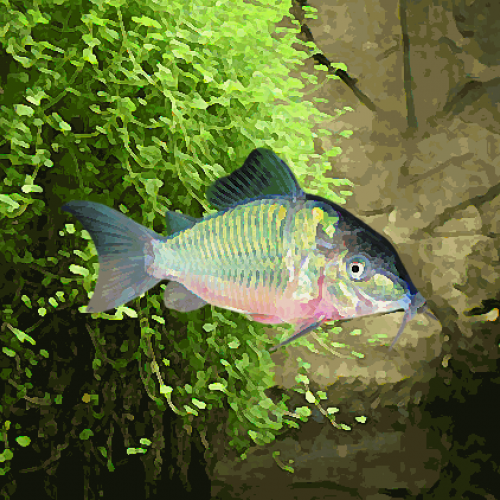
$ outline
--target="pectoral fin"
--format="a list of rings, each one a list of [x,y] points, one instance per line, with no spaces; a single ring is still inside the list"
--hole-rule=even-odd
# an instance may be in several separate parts
[[[172,309],[182,312],[189,312],[200,308],[208,304],[205,301],[192,292],[188,290],[185,286],[180,283],[171,281],[167,286],[164,293],[164,302],[166,307]]]
[[[296,332],[290,337],[276,346],[269,349],[271,352],[276,350],[280,347],[286,345],[300,337],[310,332],[320,326],[323,321],[323,319],[318,320],[314,320],[314,322],[309,321],[301,323],[297,325]]]

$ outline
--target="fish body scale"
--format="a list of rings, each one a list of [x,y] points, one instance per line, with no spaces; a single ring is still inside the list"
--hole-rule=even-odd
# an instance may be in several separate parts
[[[246,312],[264,314],[274,314],[281,299],[309,299],[312,294],[305,292],[318,273],[303,262],[314,245],[314,219],[311,207],[293,205],[291,200],[257,200],[205,219],[163,243],[164,262],[169,262],[169,273],[195,293],[211,304]]]

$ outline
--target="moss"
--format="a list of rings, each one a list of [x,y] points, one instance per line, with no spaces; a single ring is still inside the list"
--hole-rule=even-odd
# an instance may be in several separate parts
[[[335,147],[322,158],[314,153],[312,125],[330,118],[302,99],[303,82],[289,76],[290,69],[299,66],[308,55],[291,48],[299,29],[284,29],[278,40],[268,35],[287,12],[287,4],[277,0],[263,7],[238,0],[228,3],[199,0],[186,9],[185,2],[170,2],[167,13],[159,3],[115,0],[88,2],[42,0],[30,8],[0,5],[0,43],[2,108],[0,114],[0,266],[6,280],[0,291],[2,324],[0,338],[7,357],[0,375],[8,388],[1,396],[4,416],[20,423],[20,431],[3,429],[5,444],[15,451],[14,438],[37,441],[36,436],[53,435],[63,421],[74,426],[58,441],[88,449],[82,440],[104,450],[109,470],[113,461],[109,432],[118,421],[128,448],[144,436],[154,436],[152,447],[163,448],[157,416],[170,408],[180,415],[183,429],[211,433],[214,414],[227,414],[225,427],[228,441],[240,454],[253,442],[268,443],[286,427],[286,397],[274,403],[263,392],[274,384],[266,334],[262,326],[251,324],[240,315],[205,308],[186,315],[161,309],[159,297],[162,285],[112,314],[81,315],[79,309],[89,301],[98,273],[97,255],[88,234],[59,211],[61,204],[73,199],[97,201],[122,210],[137,221],[162,233],[165,211],[172,208],[196,217],[210,211],[203,192],[214,180],[238,167],[253,147],[270,147],[287,159],[299,179],[312,176],[303,186],[311,193],[325,192],[335,185],[348,184],[323,177],[330,165],[326,158],[339,152]],[[50,415],[42,426],[32,412],[19,412],[24,398]],[[144,422],[134,434],[128,415]],[[11,459],[4,454],[3,473],[7,472]],[[315,162],[311,171],[305,159]]]

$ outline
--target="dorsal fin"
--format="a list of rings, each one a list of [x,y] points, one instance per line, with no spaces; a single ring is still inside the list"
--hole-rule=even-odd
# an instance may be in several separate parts
[[[239,204],[246,200],[260,198],[267,196],[284,196],[297,199],[305,196],[294,175],[286,163],[277,156],[273,151],[263,148],[258,148],[251,152],[241,167],[230,174],[217,180],[207,189],[206,197],[209,202],[220,210]]]

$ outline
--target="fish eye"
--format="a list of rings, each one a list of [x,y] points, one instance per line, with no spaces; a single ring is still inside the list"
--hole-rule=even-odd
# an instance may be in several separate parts
[[[364,256],[360,255],[356,255],[350,258],[349,258],[346,264],[349,277],[355,280],[360,280],[366,277],[370,268],[370,264],[368,260]]]

